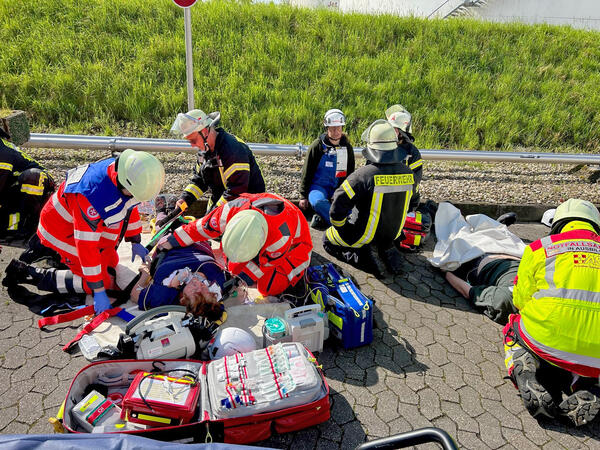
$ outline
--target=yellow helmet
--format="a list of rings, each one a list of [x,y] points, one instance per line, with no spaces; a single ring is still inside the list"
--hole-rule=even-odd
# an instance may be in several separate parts
[[[597,233],[600,233],[600,213],[596,207],[589,201],[578,199],[569,199],[557,207],[552,223],[551,234],[559,233],[567,223],[576,220],[580,220],[589,223],[593,226]]]
[[[366,146],[363,150],[363,156],[371,162],[382,164],[389,164],[404,161],[407,156],[406,152],[403,148],[398,146],[396,134],[391,124],[382,119],[378,119],[371,124],[362,134],[361,139],[366,142]]]
[[[255,210],[243,210],[234,215],[227,224],[221,241],[223,250],[229,261],[234,262],[247,262],[254,258],[260,251],[266,241],[268,232],[268,225],[266,220],[262,214]]]
[[[152,199],[159,193],[163,186],[165,178],[165,172],[162,163],[154,156],[145,152],[127,149],[121,153],[118,159],[117,170],[117,178],[120,184],[132,194],[134,198],[140,201],[147,201]]]

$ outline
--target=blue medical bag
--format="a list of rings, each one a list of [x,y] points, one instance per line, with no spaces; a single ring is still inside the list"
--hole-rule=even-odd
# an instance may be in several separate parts
[[[314,302],[321,305],[322,310],[327,312],[330,325],[330,335],[338,339],[346,350],[371,343],[373,338],[373,302],[359,290],[352,280],[341,275],[332,264],[317,266],[312,266],[307,269],[309,284],[311,291],[311,297]]]

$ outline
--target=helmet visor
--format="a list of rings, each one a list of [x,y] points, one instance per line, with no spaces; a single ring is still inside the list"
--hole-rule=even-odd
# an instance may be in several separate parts
[[[199,131],[205,128],[206,126],[203,121],[195,118],[187,114],[183,113],[179,113],[171,128],[170,132],[174,135],[179,138],[184,138],[196,131]]]

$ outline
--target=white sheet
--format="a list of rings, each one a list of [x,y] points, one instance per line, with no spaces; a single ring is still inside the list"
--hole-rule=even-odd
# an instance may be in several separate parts
[[[435,218],[435,232],[438,240],[434,249],[433,254],[429,261],[432,265],[446,271],[456,270],[460,265],[476,258],[486,253],[501,253],[521,257],[526,246],[520,238],[509,231],[506,226],[483,214],[469,215],[464,219],[459,209],[447,202],[441,202],[439,206]]]

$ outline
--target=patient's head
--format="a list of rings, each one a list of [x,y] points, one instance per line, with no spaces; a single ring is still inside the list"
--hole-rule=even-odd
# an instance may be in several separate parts
[[[217,294],[210,292],[208,285],[202,281],[206,279],[202,273],[196,273],[183,289],[180,300],[180,304],[186,307],[189,313],[195,316],[200,316],[205,317],[211,321],[218,320],[222,314],[222,306],[218,301]]]

